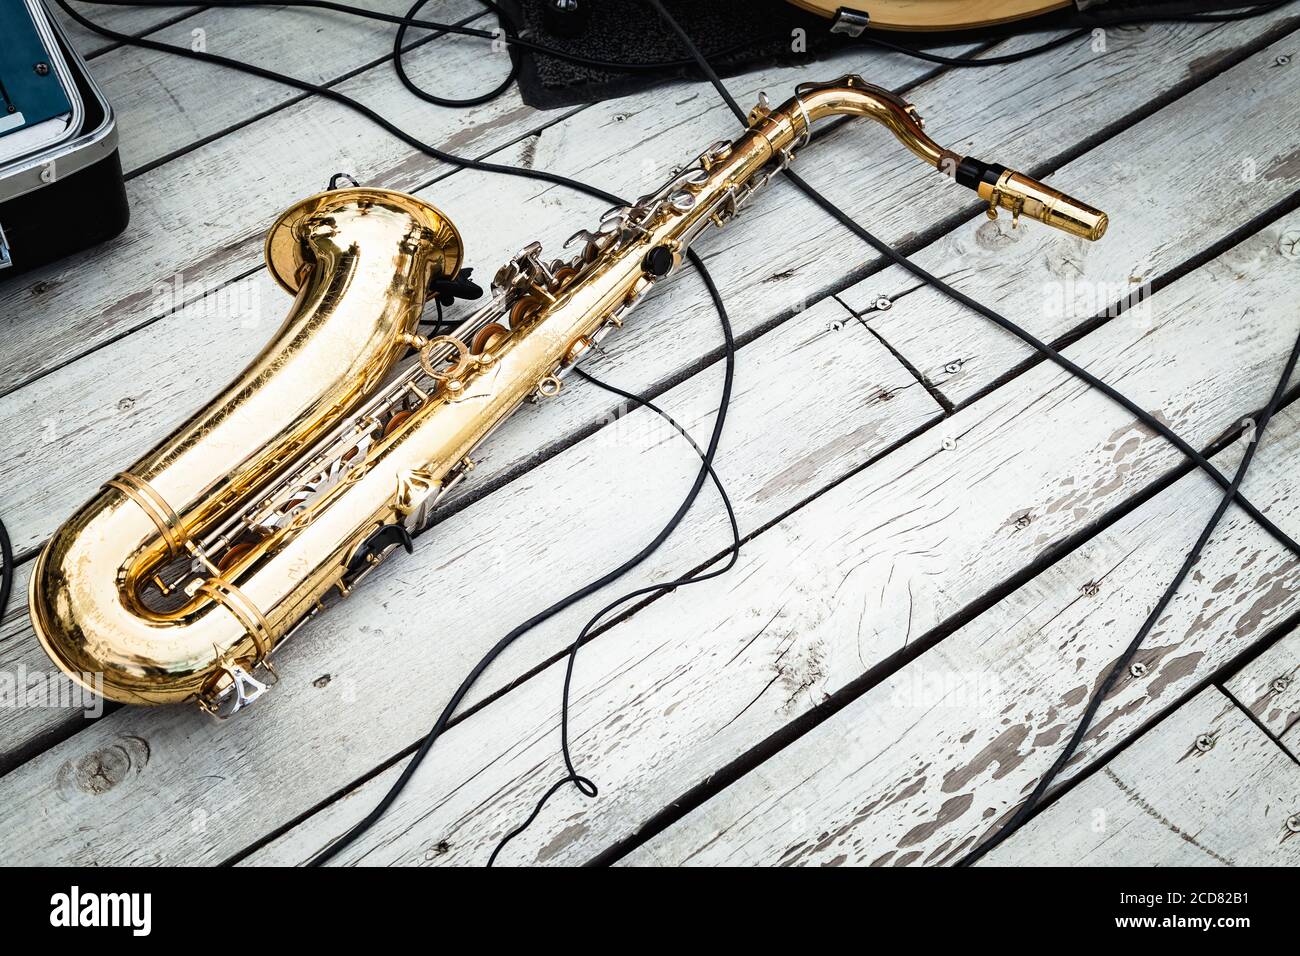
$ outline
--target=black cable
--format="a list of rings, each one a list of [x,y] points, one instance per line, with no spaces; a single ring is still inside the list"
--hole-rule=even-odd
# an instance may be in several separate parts
[[[856,39],[862,43],[931,63],[953,67],[965,68],[1004,65],[1021,61],[1052,50],[1090,34],[1092,27],[1073,31],[1025,50],[988,57],[979,57],[973,53],[957,57],[952,57],[919,49],[914,49],[885,39],[878,34],[864,34]]]
[[[0,572],[0,623],[3,622],[11,594],[14,574],[14,556],[11,541],[4,523],[0,520],[0,561],[4,562]]]
[[[1090,372],[1003,315],[945,282],[870,233],[861,225],[806,182],[789,168],[784,174],[805,194],[881,254],[950,298],[979,313],[994,324],[1012,334],[1040,354],[1122,407],[1180,451],[1223,488],[1231,488],[1231,480],[1208,459],[1171,428],[1106,381]],[[1290,551],[1300,557],[1300,543],[1283,531],[1235,489],[1236,503]]]
[[[785,175],[799,189],[847,228],[881,254],[947,296],[983,316],[1017,337],[1062,368],[1126,409],[1144,425],[1162,436],[1224,488],[1231,487],[1231,481],[1199,451],[1190,445],[1167,425],[1100,378],[1072,361],[1025,329],[926,270],[871,233],[790,169],[785,169]],[[706,59],[702,57],[690,38],[663,6],[661,0],[647,0],[695,57],[700,69],[738,119],[748,128],[747,114],[735,100]],[[1258,523],[1296,555],[1300,557],[1300,544],[1280,529],[1235,489],[1236,502]]]
[[[1268,403],[1248,439],[1249,444],[1233,477],[1230,489],[1222,495],[1218,505],[1181,567],[1145,620],[1137,634],[1094,692],[1084,713],[1067,744],[1024,802],[998,831],[963,860],[961,865],[970,865],[1002,842],[1026,822],[1049,787],[1076,752],[1104,699],[1109,695],[1122,673],[1127,670],[1141,645],[1165,610],[1192,568],[1197,563],[1206,544],[1223,517],[1246,473],[1261,442],[1264,431],[1279,406],[1300,357],[1300,337],[1298,337],[1275,389]]]
[[[609,391],[656,413],[678,432],[696,451],[718,492],[728,517],[733,541],[725,553],[729,557],[724,564],[709,571],[689,574],[669,582],[648,585],[626,593],[596,612],[584,626],[568,650],[561,705],[561,752],[567,774],[550,787],[539,800],[529,817],[520,825],[506,834],[493,850],[487,865],[492,866],[506,845],[531,826],[549,800],[567,783],[571,783],[586,797],[598,796],[598,789],[592,781],[577,772],[571,753],[569,724],[572,677],[579,649],[591,638],[599,623],[620,608],[643,596],[653,599],[669,593],[680,587],[712,579],[728,572],[738,560],[741,541],[738,523],[730,498],[713,467],[713,448],[702,450],[687,431],[667,413],[646,399],[603,382],[580,370],[574,370],[585,379]],[[729,403],[731,386],[729,380],[724,387],[723,410]]]
[[[1166,17],[1133,15],[1099,16],[1090,19],[1087,25],[1028,49],[1008,54],[989,57],[978,57],[973,54],[960,57],[950,57],[908,47],[885,39],[880,31],[865,33],[857,38],[859,42],[932,63],[955,67],[972,67],[1002,65],[1020,61],[1044,53],[1091,34],[1095,29],[1161,23],[1200,23],[1229,22],[1262,16],[1294,0],[1272,0],[1268,3],[1245,5],[1243,10],[1221,13],[1193,14]],[[1025,34],[1007,34],[1012,36]]]
[[[832,203],[791,169],[785,169],[785,175],[799,189],[847,228],[881,254],[947,296],[988,319],[1020,339],[1042,355],[1126,409],[1144,425],[1161,435],[1226,490],[1232,482],[1199,451],[1190,445],[1168,426],[1100,378],[1072,361],[1025,329],[926,270],[871,233],[841,209]],[[663,6],[661,0],[647,0],[692,53],[706,77],[742,124],[748,127],[747,115],[727,89],[709,63],[702,56],[689,37]],[[1237,503],[1258,523],[1296,555],[1300,557],[1300,544],[1280,529],[1251,503],[1234,490]]]
[[[518,76],[520,62],[516,47],[512,42],[507,50],[511,65],[504,79],[489,91],[480,95],[458,99],[445,98],[431,93],[412,81],[405,68],[403,57],[404,43],[407,31],[417,13],[424,7],[428,0],[416,0],[397,30],[395,37],[392,58],[395,71],[400,81],[407,90],[427,102],[443,107],[462,108],[476,106],[494,100],[504,93]],[[508,39],[513,39],[512,26],[495,0],[479,0],[484,6],[498,15],[503,33]],[[444,29],[443,33],[452,32]]]
[[[431,730],[390,789],[371,812],[338,839],[321,850],[309,863],[314,867],[327,862],[377,822],[400,793],[439,737],[444,733],[454,713],[472,686],[492,662],[522,635],[581,600],[603,588],[644,561],[671,535],[695,501],[707,478],[713,474],[712,464],[726,419],[734,377],[735,344],[731,324],[724,305],[713,281],[697,254],[688,249],[686,253],[704,281],[720,317],[726,341],[723,395],[701,468],[681,505],[653,540],[621,565],[561,599],[516,627],[499,640],[467,675],[442,711]],[[570,775],[551,788],[549,795],[571,780],[585,793],[595,785],[573,772],[570,760]],[[540,805],[528,821],[535,819],[540,810]]]
[[[726,420],[734,378],[735,342],[730,320],[719,293],[701,258],[689,248],[685,254],[704,282],[719,315],[725,339],[725,367],[723,395],[701,468],[681,505],[659,534],[647,545],[622,564],[528,619],[501,638],[466,676],[399,777],[377,806],[362,820],[310,861],[312,866],[324,864],[373,825],[392,804],[448,724],[455,711],[478,678],[503,651],[526,632],[602,588],[642,563],[670,536],[695,501],[707,478],[718,479],[711,466]],[[229,58],[183,48],[140,37],[132,37],[94,23],[69,6],[66,0],[55,0],[65,12],[84,27],[118,41],[215,64],[315,93],[356,111],[413,148],[451,165],[546,181],[597,197],[614,205],[626,205],[619,197],[580,181],[538,170],[473,160],[447,153],[417,139],[363,104],[332,89]],[[735,525],[729,501],[719,483],[719,490]],[[398,46],[393,59],[399,59],[403,51]]]
[[[883,255],[947,296],[985,317],[990,321],[1019,338],[1040,354],[1133,414],[1139,422],[1170,442],[1185,456],[1223,488],[1229,488],[1232,482],[1198,450],[1189,444],[1167,425],[1096,375],[1090,372],[996,311],[972,298],[923,268],[869,232],[792,171],[787,169],[786,176],[802,191],[849,229]],[[1295,555],[1300,556],[1300,544],[1268,518],[1237,490],[1234,499],[1252,518]]]
[[[911,48],[885,39],[880,31],[868,32],[857,38],[859,42],[932,63],[954,67],[977,67],[1009,64],[1048,52],[1070,42],[1090,35],[1096,29],[1159,23],[1172,23],[1229,22],[1262,16],[1294,0],[1272,0],[1266,3],[1247,5],[1241,10],[1215,14],[1194,14],[1164,17],[1135,15],[1099,16],[1090,19],[1087,25],[1028,49],[1008,54],[986,57],[970,54],[959,57],[950,57],[919,49]],[[1008,34],[1004,39],[1019,35],[1025,34]]]
[[[402,82],[416,95],[438,105],[455,108],[480,105],[506,89],[516,76],[520,65],[514,54],[515,47],[593,69],[615,72],[659,72],[699,63],[694,58],[630,63],[582,56],[517,35],[517,28],[507,29],[508,15],[492,0],[480,0],[497,13],[502,25],[502,34],[483,29],[420,19],[414,16],[428,1],[421,0],[404,17],[328,0],[210,0],[204,5],[218,9],[267,6],[322,9],[399,25],[398,47],[407,28],[412,27],[482,39],[502,40],[511,46],[511,69],[506,79],[490,93],[461,99],[440,97],[423,90],[409,80],[396,57]],[[931,63],[954,67],[995,66],[1018,62],[1049,51],[1090,34],[1095,29],[1153,23],[1227,22],[1260,16],[1286,5],[1294,0],[1272,0],[1268,3],[1247,5],[1241,10],[1226,13],[1160,17],[1126,15],[1093,18],[1088,25],[1023,51],[982,58],[975,53],[952,57],[886,40],[881,31],[870,31],[859,37],[844,40],[844,46],[857,42]],[[174,6],[170,0],[83,0],[95,5],[161,8]],[[786,36],[751,38],[709,53],[711,57],[727,56]]]
[[[422,142],[361,103],[322,84],[311,83],[233,59],[164,44],[144,37],[134,37],[94,24],[69,6],[65,0],[56,2],[76,23],[119,42],[221,65],[293,87],[347,106],[415,149],[438,160],[464,168],[530,178],[565,186],[621,206],[619,198],[596,188],[556,174],[458,157]],[[708,451],[690,493],[670,522],[654,541],[622,566],[558,602],[502,638],[466,678],[397,782],[370,815],[311,861],[316,864],[327,861],[378,819],[400,792],[439,735],[445,730],[450,717],[474,682],[501,651],[530,628],[620,576],[640,562],[661,544],[689,510],[708,476],[719,482],[711,466],[728,405],[725,400],[719,409]],[[417,87],[406,74],[402,62],[402,39],[408,26],[494,39],[497,33],[415,19],[425,0],[418,0],[406,17],[399,18],[324,0],[281,0],[277,6],[310,6],[387,20],[400,26],[392,57],[403,84],[416,95],[443,106],[467,106],[485,102],[505,89],[519,68],[512,48],[510,76],[491,93],[458,100],[436,97]],[[717,484],[732,523],[735,544],[729,549],[731,558],[724,568],[698,575],[689,575],[677,581],[638,589],[612,603],[591,619],[570,648],[562,711],[563,751],[569,776],[550,788],[524,826],[536,818],[547,798],[571,781],[583,792],[595,795],[594,784],[576,773],[568,750],[567,723],[569,686],[577,649],[602,617],[636,596],[670,590],[679,585],[717,576],[735,563],[739,537],[733,511],[721,483]],[[485,6],[498,12],[506,43],[602,69],[658,69],[698,62],[743,121],[745,117],[688,37],[678,31],[693,55],[689,60],[655,64],[614,64],[576,56],[521,39],[494,0],[482,0]],[[1088,384],[1099,387],[1135,413],[1147,425],[1163,435],[1223,486],[1228,481],[1208,461],[1155,419],[1133,405],[1096,378]],[[1019,53],[980,60],[970,57],[936,59],[931,55],[901,48],[897,51],[952,66],[993,65],[1010,62],[1050,50],[1082,35],[1082,30]],[[692,252],[688,252],[717,305],[727,340],[727,375],[724,390],[729,398],[734,360],[734,342],[725,308],[702,262]],[[1226,500],[1235,499],[1292,549],[1300,554],[1300,547],[1275,528],[1231,486]],[[1059,364],[1088,381],[1088,372],[1068,365],[1053,350],[1030,337],[1025,340]],[[1177,18],[1186,22],[1255,16],[1284,4],[1280,2],[1251,8],[1251,12],[1213,17]],[[162,6],[166,4],[135,0],[89,0],[114,5],[137,6]],[[821,205],[828,203],[792,172],[790,178]],[[923,278],[929,275],[887,246],[900,263]],[[210,3],[214,7],[262,5],[255,0]],[[958,298],[961,294],[932,276],[934,285]],[[880,242],[859,226],[853,230],[873,245]],[[996,322],[995,315],[967,298],[967,303]],[[663,16],[671,22],[657,0],[650,0]],[[520,829],[501,842],[503,847]],[[632,400],[641,401],[638,397],[623,393]]]
[[[1263,432],[1281,402],[1300,356],[1300,339],[1298,335],[1279,380],[1255,428],[1251,442],[1218,505],[1179,570],[1123,654],[1112,667],[1090,701],[1067,746],[1037,783],[1031,794],[999,831],[962,862],[967,866],[1006,839],[1027,820],[1045,792],[1076,751],[1103,700],[1107,696],[1199,558],[1210,537],[1234,499],[1248,512],[1254,510],[1238,492],[1261,440]],[[788,169],[785,174],[810,198],[869,244],[934,287],[1006,328],[1070,371],[1139,416],[1157,421],[1108,384],[1077,366],[998,313],[953,288],[877,238]],[[647,0],[695,57],[702,71],[744,125],[749,126],[745,115],[711,67],[659,0]],[[1195,451],[1170,430],[1162,427],[1165,436],[1188,451]],[[1206,462],[1204,468],[1222,484],[1223,476]],[[1279,529],[1274,535],[1285,541],[1291,541]],[[1262,514],[1255,520],[1265,523]]]
[[[61,9],[78,24],[101,35],[123,43],[221,66],[317,95],[351,109],[412,148],[440,161],[457,167],[539,180],[579,191],[614,205],[625,205],[613,194],[570,178],[540,170],[494,163],[456,156],[426,143],[399,127],[371,108],[327,85],[314,83],[241,61],[203,51],[197,51],[160,42],[147,37],[135,37],[95,23],[70,6],[67,0],[55,0]]]
[[[647,61],[632,63],[588,57],[543,44],[518,35],[517,29],[511,20],[511,32],[504,29],[509,15],[491,0],[479,0],[497,13],[503,24],[502,33],[484,29],[415,18],[413,12],[404,17],[328,0],[206,0],[204,7],[232,9],[247,7],[301,7],[327,10],[398,25],[403,28],[418,28],[482,39],[500,40],[510,45],[593,69],[621,72],[660,71],[691,66],[694,61],[689,58],[665,61]],[[84,0],[87,4],[150,8],[173,8],[175,4],[166,0]],[[741,51],[751,46],[777,39],[786,39],[786,33],[767,38],[750,38],[713,52],[711,56],[724,56]],[[454,107],[476,105],[474,101],[446,99],[440,105]],[[417,3],[415,10],[423,7],[425,3]],[[478,103],[487,101],[476,97]]]

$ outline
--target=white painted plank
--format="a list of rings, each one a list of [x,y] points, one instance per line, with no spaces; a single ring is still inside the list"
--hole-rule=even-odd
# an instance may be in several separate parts
[[[118,112],[122,162],[128,174],[190,145],[206,140],[305,94],[287,86],[167,53],[122,46],[94,59],[90,68]],[[390,55],[396,27],[336,12],[302,8],[212,8],[150,34],[150,39],[187,49],[201,41],[209,52],[267,68],[313,83],[327,83]],[[410,74],[419,83],[439,77],[443,62],[442,39],[411,50],[405,58]],[[433,18],[455,23],[484,10],[478,0],[455,0],[440,6]],[[492,56],[481,56],[473,62],[478,68],[457,80],[491,86]],[[398,16],[410,9],[410,0],[375,0],[369,8]],[[496,60],[502,76],[509,66],[504,54]],[[489,29],[494,21],[484,15],[482,24]],[[479,41],[480,54],[490,46],[486,41]],[[418,39],[422,30],[408,36],[408,43]],[[433,89],[444,92],[435,79]]]
[[[1004,866],[1300,866],[1300,766],[1218,689],[1211,686],[1186,703],[982,859],[981,865]]]
[[[1300,630],[1294,630],[1275,643],[1224,683],[1224,688],[1241,706],[1250,711],[1273,736],[1296,757],[1300,759]]]
[[[607,428],[418,539],[416,554],[384,569],[339,609],[326,629],[312,626],[279,659],[283,679],[255,719],[218,724],[186,709],[119,711],[0,780],[18,800],[0,811],[0,831],[9,832],[14,821],[62,812],[35,797],[49,785],[82,806],[95,819],[98,835],[89,847],[57,828],[43,831],[50,844],[21,854],[142,861],[222,859],[367,772],[388,747],[407,738],[433,701],[445,699],[474,660],[508,628],[563,592],[602,572],[650,539],[675,508],[699,465],[693,453],[642,410]],[[938,408],[912,377],[856,322],[831,333],[829,319],[848,314],[831,299],[740,350],[735,400],[717,464],[745,529],[760,527],[818,489],[935,418]],[[624,587],[680,573],[726,546],[726,523],[714,496],[705,493],[684,527]],[[559,649],[580,621],[611,597],[608,592],[584,603],[492,672],[479,692],[498,689]],[[706,434],[718,397],[721,370],[713,367],[662,397],[663,406],[696,434]],[[136,765],[119,790],[86,790],[66,781],[76,767],[111,762],[122,739],[147,740],[148,766]],[[765,386],[778,373],[820,381],[829,402],[814,410],[782,401]],[[191,810],[211,817],[208,830],[150,824],[142,817],[188,815]],[[314,754],[328,756],[324,762],[288,787],[289,764]],[[165,829],[181,840],[171,848],[139,836]],[[120,805],[120,839],[111,836],[112,805]],[[31,722],[33,714],[0,714],[0,719]],[[421,683],[417,699],[394,692]],[[194,774],[211,760],[223,769]]]
[[[146,34],[161,24],[174,22],[203,9],[202,7],[146,7],[108,6],[74,1],[70,4],[87,18],[110,29],[135,36]],[[117,43],[83,27],[61,10],[58,5],[50,0],[46,5],[50,12],[62,24],[71,44],[84,58],[93,59]]]
[[[1102,675],[1135,633],[1213,509],[1219,491],[1208,480],[1194,473],[1079,548],[628,856],[627,863],[866,865],[951,864],[1013,812],[1059,753]],[[1106,754],[1296,609],[1300,568],[1242,513],[1232,510],[1197,567],[1135,659],[1148,669],[1140,678],[1126,675],[1102,707],[1077,756],[1059,778],[1057,787]],[[1250,494],[1281,521],[1300,517],[1294,461],[1300,450],[1300,418],[1290,409],[1278,423],[1280,431],[1262,448],[1247,484]]]
[[[29,552],[103,477],[139,455],[234,374],[259,340],[279,326],[285,299],[269,278],[260,273],[186,309],[177,319],[157,322],[121,343],[0,400],[0,436],[27,436],[32,421],[40,421],[42,440],[11,449],[13,487],[5,511],[20,552]],[[769,326],[804,301],[814,301],[843,279],[845,238],[820,212],[781,182],[725,233],[700,242],[741,336]],[[664,129],[661,92],[592,107],[505,152],[505,158],[586,176],[600,168],[600,184],[624,194],[640,194],[667,175],[669,168],[729,127],[711,92],[695,85],[671,102],[680,123]],[[540,184],[463,172],[434,184],[425,194],[460,223],[467,238],[470,262],[489,272],[527,238],[541,238],[552,248],[598,213],[601,205]],[[642,389],[673,380],[718,346],[717,319],[697,283],[687,278],[656,293],[609,348],[608,372],[626,386]],[[914,227],[918,209],[939,217],[954,195],[903,154],[875,176],[855,179],[861,190],[854,201],[895,240]],[[511,465],[530,459],[606,414],[613,403],[575,388],[547,407],[526,427],[515,425],[495,436],[488,456]],[[1098,82],[1129,61],[1117,50],[1110,59],[1036,67],[1066,73],[1052,84],[1063,102],[1085,103],[1120,88]],[[1154,30],[1150,44],[1176,54],[1212,59],[1244,36],[1222,36],[1212,46],[1213,33]],[[959,134],[974,104],[962,99],[960,80],[941,76],[922,85],[915,99],[956,111],[945,118]],[[844,166],[859,161],[862,132],[846,129],[810,151],[809,163]],[[1129,94],[1113,93],[1107,110],[1092,106],[1090,120],[1116,115],[1116,97],[1134,96],[1130,109],[1160,86],[1178,83],[1189,68],[1173,58],[1167,69],[1142,74],[1146,83]],[[789,88],[800,74],[786,68],[746,78],[747,90]],[[190,381],[141,389],[140,382],[155,382],[157,367],[173,367],[182,355]],[[1007,114],[981,113],[995,134],[1014,138],[1022,114],[1008,109]],[[894,86],[916,70],[905,63],[872,78]],[[1056,135],[1079,137],[1087,127],[1066,124],[1057,111]],[[78,385],[88,379],[100,383],[98,394],[84,393]],[[182,387],[188,397],[172,410]],[[905,205],[894,201],[899,192],[910,197]],[[642,164],[620,158],[640,153]],[[132,314],[155,309],[145,302]],[[52,488],[47,475],[63,476]],[[87,290],[65,290],[79,298]]]
[[[915,256],[917,262],[1051,343],[1062,338],[1128,295],[1143,295],[1142,283],[1158,282],[1218,241],[1300,191],[1300,109],[1277,107],[1300,102],[1300,60],[1294,58],[1297,41],[1291,36],[1189,94],[1148,121],[1128,129],[1055,172],[1048,181],[1108,211],[1111,225],[1101,242],[1087,243],[1030,225],[1013,228],[1007,215],[991,223],[982,214]],[[916,278],[896,267],[851,288],[840,296],[955,406],[969,401],[1037,354],[1018,339],[931,288],[905,292],[888,312],[872,312],[871,303],[881,292],[893,296],[918,286]],[[919,315],[932,315],[942,320],[918,325]]]
[[[1050,367],[1039,366],[853,476],[748,542],[733,572],[659,600],[587,646],[574,680],[574,759],[605,790],[597,802],[563,791],[506,859],[575,864],[632,835],[679,796],[1012,579],[1037,566],[1167,474],[1177,457],[1108,402]],[[1210,513],[1216,486],[1196,474],[1174,496],[1160,495],[1158,515],[1139,508],[1130,531],[1079,548],[1047,572],[1057,583],[1007,604],[1005,618],[983,617],[927,654],[940,675],[1002,673],[1012,708],[994,716],[892,705],[889,688],[813,738],[833,755],[856,734],[889,757],[862,761],[873,786],[842,790],[832,771],[825,787],[830,808],[862,796],[845,814],[851,822],[882,790],[891,808],[890,838],[910,842],[896,853],[904,862],[953,849],[979,832],[1032,784],[1099,671],[1134,630],[1164,582],[1170,555],[1186,549],[1198,530],[1185,516]],[[1276,249],[1278,230],[1296,226],[1298,213],[1157,295],[1151,329],[1115,321],[1070,348],[1071,357],[1113,382],[1198,445],[1265,400],[1297,329],[1282,290],[1296,279]],[[557,707],[562,668],[555,666],[463,722],[373,831],[340,857],[341,861],[482,863],[500,836],[524,819],[555,776]],[[1250,567],[1242,601],[1225,611],[1224,631],[1240,623],[1242,636],[1225,641],[1215,620],[1196,622],[1197,644],[1184,652],[1166,627],[1152,637],[1147,682],[1124,691],[1165,705],[1291,609],[1296,566],[1255,527],[1235,517],[1213,560],[1231,571],[1203,574],[1169,611],[1193,616],[1224,575]],[[777,796],[765,803],[761,775],[771,765],[785,790],[816,774],[818,761],[803,762],[791,746],[741,782],[756,789],[706,805],[723,821],[755,819],[755,829],[712,843],[713,824],[701,814],[681,844],[651,845],[671,862],[704,853],[776,862],[793,842]],[[265,849],[253,862],[303,861],[375,803],[394,775],[379,775]],[[1264,447],[1247,491],[1285,523],[1300,510],[1294,486],[1295,415],[1278,420],[1278,442]],[[1110,746],[1141,724],[1126,695],[1123,709],[1099,722],[1097,736]],[[1036,655],[1018,644],[1057,617],[1062,620]],[[1229,300],[1246,315],[1225,337],[1220,310]],[[833,821],[808,797],[807,828],[820,830]],[[1041,710],[1018,698],[1037,689],[1049,697]],[[1046,595],[1058,595],[1074,616],[1047,605]],[[1125,556],[1143,539],[1151,542],[1126,567]],[[862,863],[891,852],[892,844],[862,855]],[[1079,590],[1101,580],[1099,601]],[[1126,579],[1111,589],[1107,572]]]
[[[213,168],[240,185],[240,211],[277,210],[346,166],[376,184],[412,188],[411,167],[434,178],[436,165],[410,155],[340,108],[307,101],[131,181],[137,223],[129,235],[92,254],[85,268],[114,277],[112,283],[80,284],[65,266],[0,291],[0,331],[5,331],[15,357],[0,374],[0,389],[9,388],[153,318],[151,284],[183,271],[190,293],[255,269],[251,251],[271,212],[253,222],[232,222],[232,203],[208,179]],[[1091,132],[1078,118],[1103,115],[1112,123],[1172,89],[1187,85],[1258,36],[1282,28],[1274,18],[1208,28],[1154,27],[1137,47],[1098,59],[1087,50],[1059,50],[1018,67],[1071,109],[1053,111],[1034,127],[1043,137],[1074,144]],[[596,184],[632,195],[659,181],[663,171],[735,125],[710,89],[694,85],[669,102],[663,89],[583,110],[581,125],[559,127],[503,156],[582,176],[604,159]],[[844,285],[844,235],[782,182],[721,248],[732,254],[719,258],[723,281],[745,285],[744,295],[766,303],[766,313],[817,299]],[[499,176],[468,175],[431,193],[441,203],[449,191],[464,198],[448,204],[466,230],[475,262],[484,244],[513,250],[529,238],[568,234],[600,205]],[[902,240],[930,219],[951,217],[955,199],[891,140],[871,176],[850,177],[845,207],[875,223],[886,238]],[[438,111],[410,96],[380,67],[343,85],[367,102],[383,103],[388,116],[465,154],[502,141],[502,127],[521,132],[536,118],[511,95],[475,113],[469,129],[462,113]],[[1009,100],[971,102],[949,114],[969,89],[966,79],[944,75],[925,85],[914,97],[929,110],[933,128],[958,149],[977,141],[985,155],[1003,155],[1024,138],[1024,114]],[[861,168],[864,133],[836,137],[808,155],[807,163],[826,168]],[[808,76],[805,68],[767,69],[731,83],[738,97],[749,99],[760,89],[787,90]],[[870,57],[872,79],[890,87],[924,72],[916,62],[890,55]],[[829,76],[863,62],[847,53],[818,65]],[[699,309],[682,317],[685,331],[712,318]],[[269,152],[310,158],[289,171]],[[551,161],[540,145],[566,142],[562,161]],[[446,71],[458,72],[454,51],[466,45],[448,39]],[[676,125],[666,129],[660,111],[671,102]],[[25,312],[26,323],[12,320],[15,307]],[[1104,101],[1104,108],[1083,109],[1089,101]],[[774,280],[760,285],[752,280],[757,273]],[[1155,69],[1150,61],[1159,51],[1165,56]],[[519,208],[541,194],[541,205]]]
[[[290,301],[264,270],[216,291],[200,281],[198,291],[210,293],[184,308],[0,398],[0,449],[11,463],[3,478],[6,521],[19,555],[29,554],[102,480],[142,454],[227,383],[281,324]],[[539,238],[555,249],[579,226],[592,224],[604,204],[575,198],[543,184],[478,174],[456,174],[422,192],[461,225],[470,261],[486,278],[528,239]],[[685,276],[656,292],[635,312],[626,329],[609,341],[601,367],[624,386],[640,389],[680,379],[722,345],[718,319],[697,278]],[[509,467],[537,457],[550,445],[594,427],[617,403],[585,389],[569,389],[526,425],[512,423],[495,436],[468,492],[492,474],[497,462]],[[641,183],[635,170],[614,188],[638,194],[719,133],[722,110],[696,88],[689,105],[677,108],[693,120],[656,138],[655,167]],[[653,137],[663,119],[611,110],[589,120],[586,110],[529,143],[564,139],[573,162],[580,143],[624,143]],[[782,295],[732,286],[724,295],[735,327],[750,335],[786,316],[797,303]],[[726,244],[752,229],[749,214],[730,230],[703,239],[700,249],[734,274],[754,267],[755,249],[742,241],[741,248],[726,251]],[[186,268],[179,294],[171,280],[148,287],[133,314],[166,312],[171,302],[191,295],[192,269]],[[748,78],[756,90],[769,81],[792,87],[798,72],[788,69]],[[764,266],[777,270],[783,254],[762,236]],[[890,78],[916,76],[915,64],[902,64]],[[7,341],[0,349],[18,358],[19,344]],[[543,168],[559,168],[559,156],[548,153]],[[582,134],[560,131],[578,120],[584,123]],[[260,244],[260,234],[248,236],[244,245]],[[98,384],[92,392],[82,386],[90,379]],[[764,235],[777,224],[765,220]],[[78,298],[88,290],[67,289]]]
[[[308,97],[127,182],[132,219],[125,234],[78,257],[38,270],[0,287],[0,341],[5,342],[1,391],[71,360],[158,317],[166,309],[189,301],[259,267],[263,232],[281,209],[324,187],[333,174],[344,170],[371,184],[411,191],[450,169],[419,154],[339,105]],[[382,104],[386,116],[427,141],[462,154],[481,155],[536,127],[539,114],[520,103],[516,90],[476,110],[445,109],[428,104],[401,88],[389,64],[382,64],[340,83],[338,89],[367,103]],[[440,39],[438,69],[472,82],[496,76],[496,62],[482,56],[481,41],[462,37]],[[180,276],[180,300],[158,296],[157,283],[171,285]]]
[[[788,223],[787,221],[787,225],[788,227]]]
[[[0,774],[28,756],[40,751],[62,736],[75,732],[81,722],[101,716],[105,709],[104,702],[84,692],[63,675],[44,653],[32,633],[27,612],[27,595],[32,563],[26,562],[16,567],[9,609],[0,626]]]

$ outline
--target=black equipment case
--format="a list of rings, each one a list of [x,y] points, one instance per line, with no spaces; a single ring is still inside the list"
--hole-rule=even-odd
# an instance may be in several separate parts
[[[127,225],[129,215],[118,150],[115,115],[64,33],[39,0],[0,0],[0,281],[118,235]]]

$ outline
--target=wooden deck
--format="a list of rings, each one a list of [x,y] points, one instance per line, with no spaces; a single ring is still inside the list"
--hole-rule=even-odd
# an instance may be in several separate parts
[[[782,181],[732,226],[700,243],[740,336],[734,405],[717,461],[747,539],[733,571],[656,600],[585,647],[574,681],[574,757],[601,796],[562,791],[501,860],[521,864],[954,864],[1014,810],[1063,746],[1094,688],[1169,581],[1219,498],[1219,489],[1125,413],[991,325],[881,261]],[[942,143],[1037,174],[1110,212],[1110,234],[1092,246],[1039,226],[987,221],[966,192],[946,187],[878,127],[846,123],[802,154],[803,175],[881,236],[1107,379],[1198,447],[1208,447],[1265,402],[1300,326],[1300,13],[1295,4],[1257,20],[1110,30],[1102,53],[1085,41],[1009,67],[957,72],[866,50],[802,68],[772,68],[726,81],[740,102],[851,71],[907,94]],[[512,625],[636,551],[678,505],[699,461],[642,409],[612,424],[613,398],[577,386],[507,423],[435,527],[280,654],[281,683],[247,715],[222,724],[190,710],[0,707],[0,823],[9,862],[294,864],[306,860],[376,804],[467,669]],[[339,173],[432,198],[466,234],[470,264],[486,275],[529,239],[552,247],[600,213],[600,204],[554,186],[439,166],[331,102],[162,54],[120,47],[71,29],[118,110],[134,221],[125,236],[85,257],[0,286],[0,512],[19,552],[14,603],[0,630],[0,671],[48,673],[21,602],[35,550],[80,501],[212,396],[273,333],[289,304],[260,266],[261,234],[277,212]],[[1055,800],[985,864],[1300,864],[1300,563],[1234,507],[1055,787]],[[735,124],[711,87],[693,82],[584,108],[537,112],[511,92],[481,109],[441,110],[406,93],[385,61],[391,31],[314,11],[99,8],[98,21],[188,46],[201,32],[209,50],[339,86],[439,147],[584,178],[623,195],[641,194]],[[475,688],[468,712],[441,741],[392,810],[338,861],[367,864],[480,864],[560,775],[558,716],[564,649],[587,617],[614,594],[709,563],[728,545],[725,515],[707,491],[676,534],[638,571],[518,642]],[[712,423],[721,379],[718,321],[699,281],[687,274],[653,294],[590,370],[621,387],[645,390],[698,436]],[[1279,525],[1300,534],[1300,411],[1292,405],[1274,419],[1244,489]],[[486,90],[504,65],[477,40],[444,39],[411,55],[418,77]],[[1145,283],[1150,298],[1111,318],[1106,307]],[[428,15],[475,18],[474,0],[449,0]],[[1215,457],[1227,471],[1243,450],[1237,441]]]

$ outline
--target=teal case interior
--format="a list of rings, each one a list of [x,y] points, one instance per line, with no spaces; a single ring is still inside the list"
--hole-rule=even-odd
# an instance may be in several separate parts
[[[2,135],[72,112],[72,106],[24,0],[0,0],[0,131]]]

